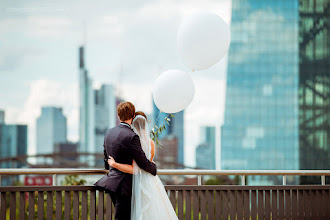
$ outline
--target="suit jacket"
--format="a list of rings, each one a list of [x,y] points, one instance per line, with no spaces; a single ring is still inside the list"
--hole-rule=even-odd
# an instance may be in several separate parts
[[[132,129],[125,125],[121,124],[111,129],[107,130],[104,139],[104,155],[105,169],[109,169],[108,161],[108,156],[111,155],[118,163],[127,164],[131,165],[134,160],[140,168],[154,175],[157,173],[157,168],[155,164],[151,162],[147,159],[143,150],[141,146],[139,137]],[[109,173],[99,180],[95,185],[120,194],[126,196],[131,196],[132,190],[132,174],[125,173],[114,168],[110,166],[110,170]]]

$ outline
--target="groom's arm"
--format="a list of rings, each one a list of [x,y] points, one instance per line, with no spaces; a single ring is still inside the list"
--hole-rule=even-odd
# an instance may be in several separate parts
[[[147,159],[145,154],[142,148],[141,147],[140,139],[139,139],[138,135],[135,135],[132,139],[130,147],[132,155],[133,158],[139,167],[147,172],[148,172],[155,176],[157,172],[157,165],[152,162],[151,162]]]

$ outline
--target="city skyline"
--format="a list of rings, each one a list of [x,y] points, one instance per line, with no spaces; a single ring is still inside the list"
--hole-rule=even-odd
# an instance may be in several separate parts
[[[34,155],[36,147],[35,121],[40,112],[40,107],[44,105],[61,106],[68,119],[68,139],[74,142],[78,141],[79,133],[79,112],[78,107],[79,87],[77,69],[77,49],[83,42],[83,23],[86,23],[85,39],[86,61],[90,76],[94,79],[93,88],[99,89],[101,84],[112,84],[118,87],[118,92],[123,99],[131,101],[135,104],[137,109],[150,114],[152,110],[151,93],[153,82],[161,72],[171,68],[177,68],[191,73],[196,87],[196,92],[194,100],[186,110],[185,117],[185,158],[191,158],[188,165],[194,165],[195,147],[198,142],[198,132],[201,125],[220,125],[222,120],[225,85],[226,58],[207,70],[193,72],[183,65],[176,51],[176,33],[179,25],[183,18],[201,10],[209,10],[223,16],[226,21],[230,23],[230,1],[215,2],[210,0],[201,2],[195,1],[183,1],[179,2],[159,0],[128,5],[124,2],[104,1],[98,4],[58,1],[54,4],[48,3],[36,3],[32,1],[25,1],[17,5],[12,5],[12,1],[1,1],[1,8],[6,12],[0,14],[1,36],[2,42],[6,42],[6,47],[1,49],[0,61],[0,71],[3,78],[0,88],[0,95],[1,99],[0,108],[6,110],[8,123],[24,123],[29,125],[29,153]],[[48,7],[49,11],[39,11],[35,13],[13,12],[5,9],[14,7],[30,8],[35,7]],[[65,9],[52,13],[51,9]],[[215,94],[212,98],[208,94]]]
[[[311,1],[295,0],[290,1],[230,0],[217,1],[207,0],[203,2],[185,0],[178,2],[171,0],[146,1],[132,4],[102,1],[97,5],[85,2],[80,4],[60,0],[54,4],[29,0],[16,5],[9,1],[1,1],[0,6],[4,13],[0,13],[0,38],[5,46],[0,49],[0,73],[2,77],[0,84],[0,110],[0,124],[27,125],[27,148],[30,155],[38,153],[37,119],[41,113],[42,106],[60,107],[67,118],[67,141],[77,143],[80,139],[80,151],[102,152],[103,135],[106,129],[112,127],[117,123],[115,107],[120,101],[132,101],[138,110],[144,111],[152,119],[158,112],[152,100],[152,84],[160,74],[169,69],[180,69],[189,73],[194,80],[196,91],[195,98],[189,107],[179,114],[179,120],[174,119],[170,128],[160,137],[175,133],[178,152],[177,161],[191,167],[197,166],[199,154],[211,155],[200,131],[204,127],[215,127],[214,155],[216,169],[323,169],[329,167],[329,126],[328,119],[329,101],[329,50],[326,14],[330,11],[326,0]],[[183,65],[176,48],[176,36],[181,20],[199,10],[211,11],[222,16],[231,25],[232,39],[228,55],[216,65],[204,71],[193,71]],[[280,183],[280,179],[270,180],[266,177],[258,177],[254,180],[259,183]],[[288,178],[288,184],[296,181]],[[168,143],[174,146],[173,138]]]

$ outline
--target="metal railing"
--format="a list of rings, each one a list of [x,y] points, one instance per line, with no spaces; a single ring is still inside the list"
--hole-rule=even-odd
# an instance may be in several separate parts
[[[246,176],[282,176],[283,180],[283,185],[286,185],[287,176],[320,176],[320,184],[325,186],[325,176],[330,176],[330,170],[193,170],[185,169],[187,170],[169,169],[159,169],[157,175],[185,175],[183,176],[191,175],[198,176],[198,180],[197,185],[202,185],[202,176],[223,176],[236,175],[241,176],[241,185],[245,185],[246,181]],[[56,183],[56,175],[72,174],[81,175],[96,175],[98,174],[103,175],[107,173],[107,170],[99,169],[75,169],[53,168],[23,168],[21,169],[10,168],[6,169],[0,169],[0,184],[1,182],[1,175],[43,175],[47,174],[49,175],[53,175],[53,183]]]
[[[192,220],[243,219],[322,219],[330,219],[330,211],[329,207],[330,199],[330,185],[277,186],[198,186],[170,185],[172,186],[165,186],[170,201],[180,220]],[[68,219],[77,219],[88,220],[105,219],[110,220],[114,219],[115,210],[110,197],[109,193],[92,186],[26,186],[24,187],[0,187],[0,219]]]
[[[180,220],[187,219],[276,219],[330,219],[330,210],[327,206],[330,202],[330,185],[325,185],[325,176],[330,176],[330,170],[159,170],[157,175],[191,175],[198,176],[198,185],[166,185],[165,189],[169,196],[170,201]],[[0,219],[10,218],[29,219],[77,219],[114,219],[114,208],[109,194],[93,186],[24,186],[18,187],[12,186],[10,187],[0,187]],[[102,175],[108,172],[107,170],[95,169],[37,169],[0,169],[0,175],[42,175],[46,174],[51,175],[56,179],[56,175],[74,174],[85,175]],[[241,176],[242,186],[229,185],[225,186],[201,186],[203,175],[227,176],[232,175]],[[244,186],[246,176],[283,176],[283,186]],[[286,185],[286,176],[321,176],[321,185]]]

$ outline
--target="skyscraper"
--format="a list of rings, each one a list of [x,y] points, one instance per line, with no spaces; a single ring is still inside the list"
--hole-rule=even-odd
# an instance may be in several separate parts
[[[202,127],[201,128],[201,140],[199,145],[197,146],[196,151],[196,165],[198,168],[211,169],[215,169],[215,151],[216,143],[215,145],[216,139],[216,131],[215,127],[209,126],[204,126]]]
[[[5,112],[2,110],[0,110],[0,124],[4,124],[5,122]]]
[[[103,150],[104,135],[106,130],[116,125],[117,116],[116,109],[116,104],[115,87],[111,85],[103,84],[100,89],[95,89],[94,91],[92,84],[93,84],[92,79],[88,76],[88,72],[85,66],[84,53],[84,48],[82,45],[79,49],[79,74],[80,84],[79,88],[80,102],[79,109],[80,115],[80,119],[79,138],[80,136],[79,151],[82,152],[86,152],[91,153],[102,152]]]
[[[330,117],[329,113],[330,109],[330,43],[329,35],[330,5],[329,0],[306,0],[300,1],[299,8],[299,103],[299,133],[300,155],[300,169],[330,169]],[[316,177],[306,177],[301,178],[301,184],[320,183],[320,179]],[[326,183],[330,181],[330,177],[327,177]]]
[[[283,170],[294,169],[299,169],[298,102],[298,55],[299,51],[298,42],[298,0],[272,0],[268,1],[256,0],[232,0],[232,16],[231,29],[232,39],[228,57],[228,72],[224,124],[222,128],[221,149],[221,169],[279,169]],[[256,177],[248,179],[250,184],[265,184],[278,183],[282,180],[269,177]]]
[[[27,125],[11,125],[0,123],[0,158],[23,156],[27,155]],[[21,162],[10,161],[6,162],[0,162],[0,168],[19,168],[25,165]],[[3,176],[1,183],[4,186],[12,184],[12,181],[17,181],[18,177]]]
[[[92,86],[92,80],[88,76],[88,72],[85,66],[84,53],[84,48],[82,45],[79,49],[79,94],[80,98],[79,111],[80,115],[79,126],[79,152],[95,152],[95,147],[94,134],[95,130],[94,123],[94,96]]]
[[[95,120],[95,146],[98,150],[103,148],[104,139],[104,135],[107,129],[111,128],[116,126],[116,103],[115,90],[114,86],[110,85],[102,85],[102,87],[98,90],[94,90],[95,98],[95,105],[94,110],[95,110],[94,114]]]
[[[54,152],[54,145],[58,143],[63,143],[67,141],[67,121],[65,116],[63,115],[62,108],[54,107],[42,107],[41,114],[37,120],[36,129],[36,135],[37,145],[36,154],[49,154]]]
[[[172,114],[176,117],[172,118],[171,119],[169,127],[165,122],[166,129],[167,130],[163,131],[161,135],[159,135],[159,139],[162,139],[170,135],[172,135],[176,137],[178,143],[177,162],[177,163],[182,164],[184,164],[184,111],[181,111],[177,113]],[[165,118],[168,114],[160,111],[157,107],[153,101],[153,123],[160,127],[162,123],[163,123]]]

